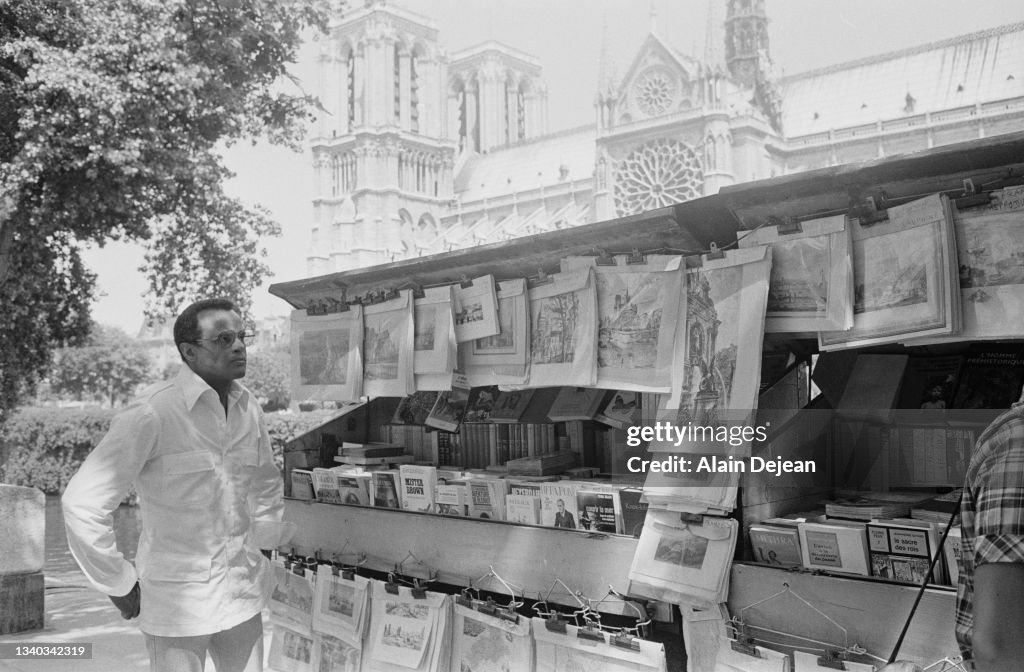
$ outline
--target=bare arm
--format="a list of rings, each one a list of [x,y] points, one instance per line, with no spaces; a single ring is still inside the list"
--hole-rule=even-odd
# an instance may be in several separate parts
[[[976,568],[974,580],[974,626],[972,640],[976,672],[1007,672],[1020,670],[1024,656],[1024,639],[1021,635],[1024,630],[1024,564],[1002,562],[982,564]]]

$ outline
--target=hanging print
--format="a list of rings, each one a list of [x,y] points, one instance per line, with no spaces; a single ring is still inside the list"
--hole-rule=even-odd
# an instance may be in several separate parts
[[[658,393],[670,392],[674,338],[676,334],[679,297],[683,279],[682,258],[678,256],[649,256],[641,263],[632,263],[629,255],[617,255],[612,258],[614,265],[599,265],[596,257],[571,257],[562,260],[562,271],[593,267],[597,285],[597,302],[598,308],[597,387],[603,388]]]
[[[291,315],[291,337],[296,346],[291,349],[293,400],[318,400],[351,401],[356,400],[362,395],[362,355],[363,319],[362,306],[356,303],[344,312],[312,316],[304,310],[294,310]]]
[[[597,371],[596,351],[597,347],[597,303],[596,284],[591,268],[552,275],[547,283],[529,289],[531,337],[530,342],[530,366],[529,387],[564,386],[592,386],[596,383]]]

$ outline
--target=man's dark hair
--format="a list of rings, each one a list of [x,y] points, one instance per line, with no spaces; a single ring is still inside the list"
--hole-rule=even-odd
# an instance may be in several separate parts
[[[236,304],[229,299],[221,298],[212,298],[197,301],[186,307],[175,320],[173,329],[174,343],[177,348],[183,343],[195,341],[201,337],[198,321],[199,313],[208,310],[226,310],[240,313]]]

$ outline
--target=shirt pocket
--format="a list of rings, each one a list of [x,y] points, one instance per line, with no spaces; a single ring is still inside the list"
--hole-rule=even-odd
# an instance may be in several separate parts
[[[192,474],[197,474],[203,472],[212,470],[214,467],[212,455],[207,451],[192,451],[190,452],[168,455],[164,457],[164,470],[166,474],[173,476]]]
[[[169,552],[163,551],[153,551],[147,557],[144,567],[140,567],[140,576],[148,581],[161,582],[183,583],[192,582],[205,583],[210,580],[212,563],[211,558],[201,555]]]

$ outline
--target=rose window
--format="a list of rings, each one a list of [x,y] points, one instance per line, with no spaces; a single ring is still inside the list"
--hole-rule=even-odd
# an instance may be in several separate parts
[[[669,73],[656,69],[644,72],[635,84],[634,95],[637,105],[644,114],[650,116],[656,116],[664,113],[669,110],[676,94],[676,86]]]
[[[703,180],[703,174],[698,156],[688,145],[676,140],[660,139],[648,143],[634,150],[616,166],[614,196],[617,216],[631,215],[700,197]]]

